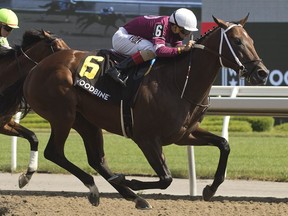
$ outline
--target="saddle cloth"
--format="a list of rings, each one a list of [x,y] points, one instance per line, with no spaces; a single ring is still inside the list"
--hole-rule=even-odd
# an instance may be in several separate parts
[[[113,103],[120,104],[121,114],[121,122],[123,134],[126,137],[131,137],[133,133],[132,131],[133,125],[132,109],[134,102],[134,98],[144,76],[149,73],[153,65],[155,60],[143,64],[127,70],[125,73],[128,77],[126,84],[128,86],[124,87],[117,83],[109,76],[104,72],[108,69],[113,66],[124,58],[117,55],[113,52],[108,50],[101,50],[98,52],[92,53],[88,53],[81,61],[78,67],[77,72],[75,78],[74,85],[80,87],[96,97],[102,100]]]
[[[91,94],[100,99],[108,102],[119,103],[120,100],[131,101],[137,90],[145,74],[152,66],[150,62],[145,63],[127,70],[126,73],[128,77],[126,84],[127,84],[127,87],[123,87],[118,83],[117,83],[109,76],[105,74],[105,71],[120,61],[125,57],[115,54],[115,52],[108,50],[101,50],[97,52],[97,51],[89,53],[82,59],[80,64],[79,64],[75,78],[74,85],[82,88]]]

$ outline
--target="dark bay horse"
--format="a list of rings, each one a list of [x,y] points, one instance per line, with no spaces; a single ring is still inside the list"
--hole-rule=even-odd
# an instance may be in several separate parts
[[[34,156],[38,151],[38,140],[35,134],[31,131],[14,121],[12,117],[19,108],[20,97],[18,102],[12,101],[10,100],[17,99],[14,94],[18,94],[14,88],[14,84],[26,77],[31,68],[38,64],[41,60],[57,51],[69,48],[67,44],[62,39],[58,38],[46,31],[30,30],[25,32],[22,39],[22,43],[20,46],[16,46],[12,49],[6,50],[1,49],[0,56],[0,129],[0,133],[5,135],[22,137],[28,140],[30,144],[31,156],[29,166],[26,173],[19,178],[19,187],[24,187],[28,182],[37,167],[36,163],[38,162]],[[22,92],[22,89],[18,90]]]
[[[209,105],[208,95],[212,85],[221,66],[234,69],[240,76],[244,77],[253,85],[264,84],[268,76],[268,71],[254,48],[253,41],[243,27],[247,20],[248,16],[237,22],[227,22],[213,17],[218,26],[197,40],[193,50],[174,58],[158,58],[149,74],[145,76],[139,88],[133,107],[133,123],[131,139],[135,142],[142,151],[151,166],[159,177],[159,181],[145,182],[137,180],[127,180],[124,175],[116,175],[110,170],[105,162],[105,156],[102,129],[123,136],[121,121],[120,102],[116,104],[96,98],[82,89],[74,86],[74,80],[79,63],[88,52],[73,50],[60,51],[46,58],[30,71],[24,83],[23,89],[25,98],[35,112],[51,123],[51,135],[44,153],[45,157],[79,178],[90,191],[88,198],[92,205],[99,205],[99,193],[92,176],[82,170],[67,159],[64,152],[64,145],[71,129],[75,129],[83,139],[88,159],[88,163],[114,187],[125,199],[134,201],[137,208],[146,209],[151,207],[147,201],[132,191],[155,188],[165,189],[172,183],[172,176],[166,164],[162,147],[173,143],[177,145],[214,146],[220,149],[220,158],[213,183],[205,187],[203,191],[203,198],[207,201],[211,199],[220,185],[224,180],[228,157],[230,150],[229,144],[226,139],[206,131],[200,127],[200,123]]]
[[[118,29],[117,22],[119,20],[124,23],[126,22],[126,18],[125,15],[116,13],[111,13],[107,14],[97,14],[83,15],[78,18],[76,23],[77,23],[79,28],[81,28],[81,33],[83,33],[85,29],[86,29],[93,24],[98,23],[96,24],[104,25],[105,27],[104,31],[104,35],[107,35],[108,28],[111,27]]]

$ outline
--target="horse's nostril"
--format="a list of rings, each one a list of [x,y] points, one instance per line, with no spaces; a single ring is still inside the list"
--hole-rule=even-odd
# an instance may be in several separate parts
[[[266,78],[268,76],[268,72],[264,70],[258,70],[257,72],[259,77],[262,78]]]

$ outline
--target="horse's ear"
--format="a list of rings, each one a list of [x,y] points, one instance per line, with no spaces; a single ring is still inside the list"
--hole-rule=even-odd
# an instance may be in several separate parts
[[[224,21],[224,20],[217,18],[212,15],[213,18],[216,24],[220,27],[224,29],[225,29],[229,26],[227,26],[227,22]]]
[[[248,19],[250,13],[248,13],[247,16],[240,20],[239,23],[240,24],[243,26],[244,26]]]
[[[45,30],[41,29],[42,35],[44,35],[46,37],[50,36],[49,35]]]

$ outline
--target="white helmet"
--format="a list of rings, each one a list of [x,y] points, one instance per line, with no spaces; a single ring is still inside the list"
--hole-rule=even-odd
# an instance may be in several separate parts
[[[181,9],[177,9],[171,16],[170,15],[169,22],[176,24],[178,26],[183,28],[188,31],[198,31],[197,26],[197,21],[196,17],[192,11],[185,8],[179,8]]]

